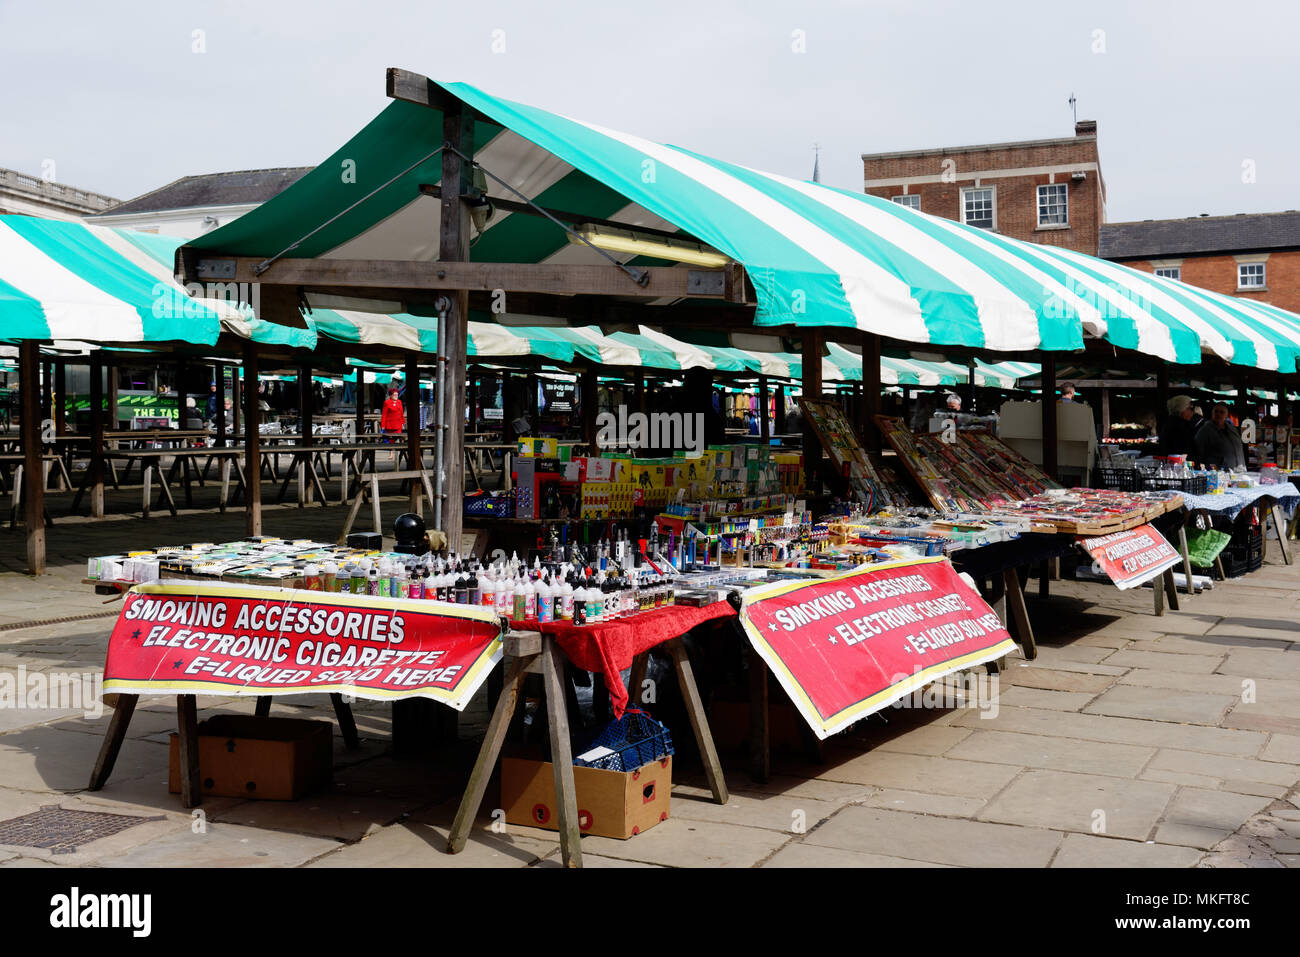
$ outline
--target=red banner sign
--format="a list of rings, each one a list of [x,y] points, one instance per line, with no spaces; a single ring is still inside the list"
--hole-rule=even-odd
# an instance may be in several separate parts
[[[1079,543],[1088,553],[1103,573],[1121,590],[1132,588],[1151,580],[1181,561],[1181,555],[1158,530],[1147,523],[1129,530],[1092,538],[1080,538]]]
[[[744,596],[740,617],[754,647],[770,667],[819,738],[824,738],[947,674],[1007,655],[1016,646],[995,613],[942,556],[905,562],[863,567],[830,579],[775,584],[752,589]]]
[[[106,692],[153,694],[277,695],[311,692],[348,694],[360,698],[383,699],[424,696],[462,710],[501,655],[500,624],[492,609],[438,602],[187,581],[137,585],[127,596],[109,642],[103,687]]]

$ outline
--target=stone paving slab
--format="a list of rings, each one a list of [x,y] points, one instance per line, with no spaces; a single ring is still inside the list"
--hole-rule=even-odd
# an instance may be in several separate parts
[[[953,760],[948,758],[881,752],[870,752],[837,765],[825,767],[819,776],[827,779],[961,796],[989,798],[1003,788],[1015,775],[1017,768],[998,764]]]
[[[1261,754],[1262,760],[1284,762],[1294,765],[1300,765],[1300,736],[1274,734],[1271,738]]]
[[[791,843],[780,849],[761,865],[766,868],[928,868],[953,866],[944,864],[862,852],[805,843]]]
[[[861,802],[864,806],[877,807],[923,814],[947,817],[972,818],[986,803],[984,798],[933,794],[925,792],[894,788],[884,788],[876,791]]]
[[[1009,707],[1038,708],[1054,710],[1079,711],[1096,697],[1095,693],[1054,691],[1016,685],[1001,691],[998,697],[999,705]]]
[[[1229,708],[1240,699],[1227,696],[1188,692],[1159,688],[1141,688],[1121,685],[1107,691],[1083,709],[1086,713],[1145,719],[1154,721],[1209,725],[1217,725]]]
[[[1049,691],[1076,692],[1094,695],[1106,690],[1116,680],[1115,676],[1074,672],[1035,667],[1009,669],[1002,678],[1001,685],[1008,686],[1034,688]]]
[[[996,719],[986,722],[964,717],[957,720],[960,725],[972,728],[1022,732],[1088,740],[1161,747],[1175,747],[1226,754],[1256,755],[1266,742],[1266,734],[1255,731],[1189,726],[1084,713],[1074,713],[1022,708],[1003,708]]]
[[[1254,814],[1270,803],[1270,798],[1241,795],[1199,788],[1184,787],[1180,789],[1156,831],[1155,839],[1158,843],[1184,845],[1207,850],[1236,831]]]
[[[1102,742],[1079,741],[1064,738],[997,731],[977,731],[950,752],[950,757],[975,761],[1011,764],[1026,767],[1104,774],[1120,777],[1135,777],[1157,752],[1153,748]]]
[[[1032,827],[1017,827],[974,821],[933,817],[877,808],[849,807],[803,838],[803,843],[855,850],[861,852],[950,865],[984,867],[1044,867],[1049,863],[1062,838],[1062,834]]]
[[[1079,834],[1067,834],[1051,865],[1054,868],[1106,868],[1111,869],[1193,867],[1203,855],[1193,848]]]
[[[209,824],[205,833],[195,833],[188,827],[137,845],[127,850],[105,853],[91,861],[98,867],[176,867],[178,863],[186,867],[288,867],[300,865],[338,846],[337,842],[323,838],[231,824]]]
[[[682,867],[753,867],[791,839],[790,834],[763,828],[671,817],[665,821],[627,841],[586,835],[582,840],[583,852],[628,860]]]
[[[1116,837],[1146,840],[1177,788],[1168,784],[1048,770],[1031,770],[1026,772],[993,800],[977,817],[983,820],[1086,833],[1102,833]]]
[[[1105,663],[1131,668],[1140,668],[1156,670],[1162,672],[1208,674],[1213,673],[1223,660],[1224,654],[1215,655],[1183,653],[1179,654],[1167,654],[1153,650],[1134,650],[1126,649],[1117,651],[1105,659]]]
[[[1292,787],[1300,784],[1300,767],[1294,765],[1172,749],[1161,749],[1151,762],[1151,767],[1204,775],[1221,779],[1239,779]]]

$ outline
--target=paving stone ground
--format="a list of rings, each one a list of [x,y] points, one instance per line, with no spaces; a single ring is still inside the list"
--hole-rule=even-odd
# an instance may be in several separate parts
[[[1098,583],[1054,582],[1050,599],[1028,599],[1041,647],[1036,661],[1008,658],[993,706],[938,710],[887,710],[827,742],[822,764],[796,752],[775,752],[772,778],[761,786],[749,778],[743,750],[723,754],[732,801],[713,805],[698,767],[676,765],[670,819],[630,840],[583,838],[587,866],[810,867],[824,866],[1279,867],[1300,865],[1300,566],[1284,566],[1274,544],[1262,570],[1182,601],[1182,610],[1154,618],[1149,590],[1122,592]],[[554,834],[526,826],[493,831],[491,790],[466,851],[454,858],[442,850],[487,712],[481,694],[461,718],[459,746],[420,759],[393,756],[388,708],[368,701],[355,705],[364,747],[351,753],[337,743],[333,787],[292,804],[211,798],[196,817],[167,792],[168,735],[176,720],[171,699],[142,699],[109,786],[94,794],[84,789],[108,716],[0,706],[0,822],[49,805],[136,815],[150,820],[64,853],[0,844],[0,866],[305,866],[552,867],[560,863]],[[49,574],[35,580],[23,574],[23,530],[0,529],[0,674],[100,671],[114,607],[81,583],[86,556],[169,542],[230,540],[243,535],[243,513],[183,510],[179,517],[60,520],[49,530]],[[265,511],[266,533],[333,540],[343,525],[342,508],[271,507]],[[330,719],[329,702],[302,696],[277,703],[278,712]],[[200,715],[251,711],[251,702],[205,696]],[[384,501],[385,516],[402,509],[396,498]]]

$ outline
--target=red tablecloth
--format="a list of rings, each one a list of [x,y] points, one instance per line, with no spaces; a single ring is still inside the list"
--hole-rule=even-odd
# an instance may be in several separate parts
[[[674,605],[637,614],[631,618],[580,626],[567,622],[511,622],[512,627],[525,630],[536,630],[552,636],[571,662],[583,670],[602,673],[609,692],[615,717],[623,715],[629,696],[621,677],[621,671],[630,667],[638,655],[661,643],[684,634],[700,624],[715,619],[733,616],[737,613],[728,602],[723,601],[700,607]]]

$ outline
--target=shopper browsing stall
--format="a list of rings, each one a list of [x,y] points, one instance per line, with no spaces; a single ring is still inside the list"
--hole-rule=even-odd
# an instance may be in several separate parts
[[[1245,455],[1241,437],[1235,426],[1228,421],[1228,410],[1226,405],[1220,403],[1213,408],[1210,421],[1202,426],[1195,435],[1195,445],[1196,459],[1204,465],[1230,470],[1245,465]]]

